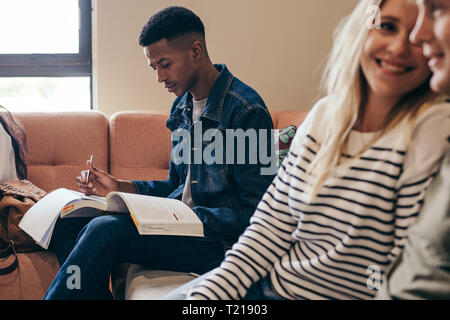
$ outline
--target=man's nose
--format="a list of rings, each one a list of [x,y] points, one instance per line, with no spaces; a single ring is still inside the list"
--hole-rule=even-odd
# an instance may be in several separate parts
[[[167,78],[167,76],[164,72],[159,69],[157,69],[157,79],[159,83],[160,83],[164,82]]]

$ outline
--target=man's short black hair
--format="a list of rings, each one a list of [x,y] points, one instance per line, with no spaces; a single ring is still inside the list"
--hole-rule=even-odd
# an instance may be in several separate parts
[[[205,34],[204,26],[200,18],[190,10],[183,7],[173,6],[164,9],[154,14],[143,28],[139,40],[139,44],[143,47],[148,46],[162,39],[166,39],[169,41],[176,39],[189,34],[198,34],[204,38]]]

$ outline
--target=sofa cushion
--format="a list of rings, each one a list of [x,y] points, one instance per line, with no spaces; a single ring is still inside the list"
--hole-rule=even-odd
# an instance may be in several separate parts
[[[171,132],[164,126],[168,117],[168,113],[142,111],[138,112],[129,111],[114,114],[110,119],[110,173],[114,176],[121,179],[154,180],[160,180],[167,179],[169,166],[171,145]]]
[[[80,175],[80,171],[86,170],[86,162],[92,153],[94,157],[94,165],[108,171],[108,120],[103,113],[95,111],[85,111],[87,112],[27,113],[15,113],[14,117],[23,124],[27,137],[29,156],[26,161],[28,168],[29,180],[47,192],[63,187],[70,189],[76,189],[75,178]]]
[[[158,300],[170,292],[184,284],[196,278],[196,275],[189,273],[147,269],[139,265],[132,264],[129,269],[125,289],[125,300]]]

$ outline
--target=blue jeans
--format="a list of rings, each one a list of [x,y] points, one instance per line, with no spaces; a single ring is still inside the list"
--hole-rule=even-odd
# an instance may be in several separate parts
[[[55,252],[61,265],[60,269],[43,299],[112,299],[112,295],[109,289],[110,276],[114,266],[120,263],[126,262],[139,264],[149,268],[185,272],[204,273],[219,265],[224,256],[224,249],[222,243],[218,241],[207,241],[201,238],[176,236],[143,236],[139,234],[131,218],[123,215],[107,215],[89,219],[82,218],[64,219],[58,219],[51,242],[50,249]]]

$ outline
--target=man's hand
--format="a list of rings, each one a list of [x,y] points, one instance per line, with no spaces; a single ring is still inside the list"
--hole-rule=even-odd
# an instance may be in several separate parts
[[[82,172],[81,171],[81,176],[76,178],[77,183],[79,191],[87,195],[92,195],[104,197],[110,192],[115,191],[119,191],[119,180],[104,171],[99,169],[95,167],[87,160],[88,170]],[[89,181],[86,181],[87,175],[89,169]]]

